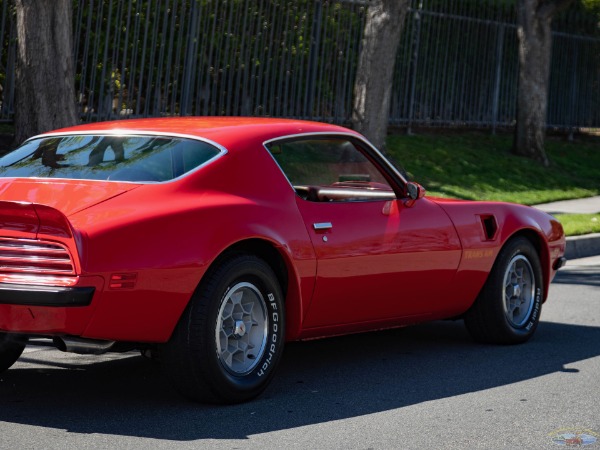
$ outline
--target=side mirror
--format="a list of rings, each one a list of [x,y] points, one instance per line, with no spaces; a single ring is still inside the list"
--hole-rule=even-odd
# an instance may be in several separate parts
[[[416,201],[424,197],[426,192],[425,188],[424,188],[419,184],[415,182],[408,182],[406,185],[406,193],[409,199],[405,202],[405,206],[412,207]]]
[[[419,184],[415,182],[408,182],[406,186],[407,194],[410,200],[417,200],[423,198],[425,195],[426,190]]]

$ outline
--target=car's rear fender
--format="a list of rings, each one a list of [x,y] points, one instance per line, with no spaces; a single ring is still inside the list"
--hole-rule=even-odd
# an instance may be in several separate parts
[[[237,254],[243,253],[255,255],[266,261],[274,271],[284,294],[286,310],[286,340],[295,340],[300,335],[302,320],[309,298],[302,298],[302,278],[296,270],[296,264],[293,260],[293,255],[281,244],[270,239],[254,237],[237,242],[224,249],[205,272],[203,279],[214,269],[218,267],[223,261]],[[311,288],[305,289],[306,292],[311,292]],[[202,287],[202,281],[198,287]]]
[[[96,256],[87,258],[84,267],[85,275],[101,275],[106,281],[107,286],[94,316],[83,336],[98,339],[161,342],[168,340],[178,320],[207,270],[229,251],[236,248],[256,249],[256,242],[261,242],[263,248],[272,247],[282,259],[287,270],[287,304],[289,320],[289,337],[293,338],[297,332],[313,288],[316,264],[306,229],[293,202],[255,200],[222,192],[180,193],[177,197],[158,190],[152,195],[140,196],[141,188],[138,193],[134,191],[112,201],[111,205],[100,205],[78,214],[73,218],[74,224],[86,229],[85,244],[86,253]],[[113,277],[132,277],[132,286],[118,286]],[[156,204],[166,205],[158,212]]]

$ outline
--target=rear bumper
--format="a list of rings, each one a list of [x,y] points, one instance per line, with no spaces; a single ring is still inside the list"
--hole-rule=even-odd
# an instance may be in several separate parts
[[[0,283],[0,332],[27,335],[62,336],[74,336],[90,339],[131,342],[167,342],[190,299],[190,291],[183,281],[190,285],[198,283],[196,269],[171,271],[167,273],[163,268],[138,275],[136,288],[105,288],[105,280],[110,278],[111,274],[79,276],[77,286],[44,287],[37,285]]]
[[[95,287],[65,287],[37,286],[13,284],[0,284],[0,304],[22,305],[29,306],[68,307],[90,306],[95,291]]]
[[[82,335],[85,329],[89,324],[102,297],[104,281],[100,276],[84,276],[78,278],[78,285],[72,286],[47,286],[32,284],[0,283],[0,332],[36,335]]]

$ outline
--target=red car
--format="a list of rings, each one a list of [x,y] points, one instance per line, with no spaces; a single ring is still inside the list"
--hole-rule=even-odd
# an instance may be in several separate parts
[[[550,282],[564,261],[565,239],[561,224],[549,215],[529,207],[502,203],[461,201],[424,197],[424,189],[397,170],[360,134],[338,126],[297,120],[192,117],[119,121],[78,126],[34,137],[0,159],[0,371],[6,370],[18,359],[29,337],[50,337],[59,349],[83,354],[138,349],[157,358],[179,391],[192,399],[210,402],[243,402],[265,390],[281,357],[285,342],[461,317],[475,340],[506,344],[525,342],[535,331]]]

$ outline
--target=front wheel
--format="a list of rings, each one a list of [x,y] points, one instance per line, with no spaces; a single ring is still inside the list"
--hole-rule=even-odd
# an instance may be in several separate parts
[[[27,342],[27,339],[21,336],[17,336],[3,333],[0,333],[0,373],[4,372],[12,366],[16,362],[23,352]]]
[[[170,341],[161,348],[161,358],[166,372],[178,391],[188,398],[199,401],[213,403],[237,403],[249,400],[257,396],[265,389],[272,378],[283,351],[284,341],[284,307],[282,294],[277,278],[268,264],[263,260],[252,255],[240,255],[228,259],[206,276],[181,319]]]
[[[505,344],[513,344],[525,342],[533,335],[538,325],[541,311],[544,287],[540,259],[535,249],[529,240],[523,237],[518,237],[511,240],[502,248],[485,284],[474,304],[465,316],[465,323],[468,330],[475,340],[482,342]]]

